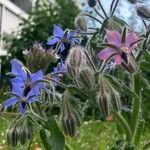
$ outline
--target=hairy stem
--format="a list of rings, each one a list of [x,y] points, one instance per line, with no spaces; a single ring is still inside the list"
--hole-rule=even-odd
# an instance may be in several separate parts
[[[113,112],[114,117],[118,120],[118,121],[122,127],[126,135],[126,141],[130,142],[131,140],[131,131],[129,126],[125,119],[124,119],[120,113],[119,111],[118,113],[114,111]]]
[[[132,135],[135,135],[137,131],[136,129],[138,124],[140,115],[141,107],[141,76],[138,74],[136,74],[132,77],[134,77],[134,86],[133,84],[134,88],[134,92],[138,95],[135,97],[134,96],[133,105],[133,111],[131,117],[130,128],[131,126]],[[133,137],[134,139],[134,136]]]

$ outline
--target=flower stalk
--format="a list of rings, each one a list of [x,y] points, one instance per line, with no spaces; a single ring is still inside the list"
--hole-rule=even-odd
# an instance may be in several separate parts
[[[128,124],[125,119],[124,119],[120,113],[121,112],[116,113],[118,112],[114,111],[113,112],[114,117],[118,120],[118,121],[122,127],[126,135],[126,141],[130,142],[131,140],[131,134],[132,136],[130,128]]]
[[[141,82],[142,84],[141,76],[139,74],[135,74],[134,77],[134,92],[138,95],[136,96],[135,97],[133,103],[133,112],[131,118],[130,126],[132,133],[132,138],[134,138],[134,134],[135,135],[137,131],[136,129],[139,121],[141,109]]]

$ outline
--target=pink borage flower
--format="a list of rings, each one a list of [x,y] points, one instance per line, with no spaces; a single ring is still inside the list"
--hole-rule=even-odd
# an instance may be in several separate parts
[[[132,51],[134,49],[137,47],[138,37],[136,33],[134,32],[133,31],[127,34],[126,33],[126,28],[125,28],[122,35],[119,32],[115,31],[106,30],[107,39],[108,43],[108,47],[106,43],[106,45],[107,47],[98,53],[97,56],[99,59],[106,60],[112,56],[115,60],[116,64],[120,64],[124,61],[127,62],[127,58],[128,56]]]

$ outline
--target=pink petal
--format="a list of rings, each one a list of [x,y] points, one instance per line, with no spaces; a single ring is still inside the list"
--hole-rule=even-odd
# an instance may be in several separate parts
[[[118,47],[120,47],[122,43],[121,40],[121,34],[119,32],[115,31],[106,30],[107,39],[109,44],[113,44]]]
[[[97,54],[97,57],[100,59],[104,60],[109,58],[114,52],[115,51],[111,48],[106,48],[104,49]]]
[[[123,60],[120,55],[116,54],[114,57],[116,64],[118,64],[118,65],[122,63],[123,61]]]
[[[129,52],[130,52],[135,48],[137,47],[137,44],[135,44],[130,47],[131,44],[137,41],[138,41],[139,38],[138,37],[136,33],[132,31],[133,32],[131,32],[127,35],[126,42],[126,46],[129,47]]]

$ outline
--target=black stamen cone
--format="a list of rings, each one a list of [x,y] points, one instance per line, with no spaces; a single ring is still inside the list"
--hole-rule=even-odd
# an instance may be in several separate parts
[[[126,65],[128,62],[128,58],[126,53],[124,52],[121,53],[121,58],[125,61]]]
[[[26,97],[31,90],[31,88],[32,87],[28,86],[24,89],[24,96]]]

